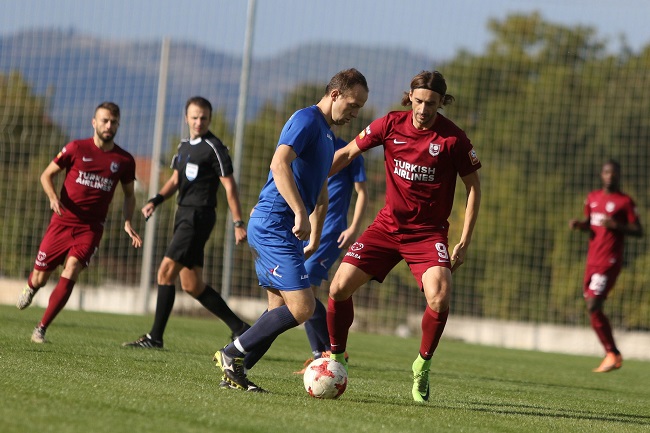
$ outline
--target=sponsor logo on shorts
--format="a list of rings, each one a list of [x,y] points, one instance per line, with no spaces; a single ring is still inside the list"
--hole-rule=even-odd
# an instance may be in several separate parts
[[[347,257],[351,257],[356,259],[359,260],[361,259],[361,255],[356,252],[359,251],[363,249],[364,248],[364,244],[359,242],[355,242],[349,247],[349,251],[344,255]]]
[[[327,267],[326,263],[329,259],[325,258],[327,259],[323,259],[318,261],[319,265],[326,269],[327,269]]]
[[[350,251],[358,251],[364,248],[364,244],[359,242],[355,242],[349,247]]]
[[[279,274],[278,271],[280,265],[276,265],[276,267],[272,269],[269,269],[269,271],[271,274],[272,275],[279,278],[282,278],[282,275]]]
[[[307,274],[303,274],[305,275],[301,275],[300,280],[305,280],[309,278],[309,275]]]
[[[46,260],[47,256],[45,252],[39,250],[35,263],[36,265],[41,267],[45,267],[48,265],[47,264]]]

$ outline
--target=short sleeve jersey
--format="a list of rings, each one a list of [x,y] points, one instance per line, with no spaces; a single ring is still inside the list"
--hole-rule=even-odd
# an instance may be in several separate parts
[[[319,108],[315,105],[296,111],[285,124],[280,135],[277,146],[284,145],[291,146],[297,157],[291,164],[294,179],[301,198],[309,215],[313,211],[320,191],[327,178],[332,163],[334,151],[334,135]],[[261,191],[255,210],[254,217],[263,215],[282,219],[292,225],[295,215],[278,190],[271,171]]]
[[[193,140],[185,139],[179,144],[177,153],[172,160],[171,167],[179,172],[179,181],[177,201],[179,206],[203,207],[217,207],[217,192],[221,177],[226,177],[233,173],[232,162],[227,149],[219,139],[209,131],[205,136]]]
[[[327,213],[322,232],[322,236],[335,232],[339,233],[347,229],[347,216],[351,200],[353,188],[356,182],[366,182],[366,174],[363,156],[359,156],[352,161],[349,165],[328,179],[328,186],[329,204]],[[347,145],[346,141],[338,137],[334,142],[335,151]]]
[[[131,154],[115,144],[111,151],[103,151],[94,144],[93,138],[69,142],[52,161],[67,172],[61,191],[60,200],[64,208],[61,216],[54,214],[52,220],[62,224],[75,226],[86,225],[103,224],[118,183],[127,184],[135,181],[135,161]]]
[[[427,130],[417,130],[412,123],[412,110],[390,112],[385,116],[374,121],[356,137],[356,144],[363,151],[383,144],[386,175],[386,205],[379,212],[375,222],[381,224],[390,232],[409,232],[425,230],[448,230],[448,218],[452,210],[457,176],[466,176],[479,169],[481,164],[471,143],[464,132],[451,121],[438,113],[432,128]]]
[[[621,192],[607,193],[601,189],[588,194],[584,207],[584,214],[589,220],[592,233],[590,238],[586,264],[590,266],[607,267],[622,264],[624,245],[624,234],[619,231],[609,230],[602,225],[602,221],[608,216],[618,223],[623,224],[638,223],[639,219],[634,201],[627,195]]]

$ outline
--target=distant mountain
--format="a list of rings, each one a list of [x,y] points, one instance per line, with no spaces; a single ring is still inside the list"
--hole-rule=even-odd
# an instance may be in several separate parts
[[[136,154],[149,154],[153,137],[161,45],[161,41],[129,42],[105,40],[63,30],[38,29],[0,37],[0,73],[19,72],[37,94],[45,96],[50,100],[52,118],[67,131],[71,138],[91,135],[90,117],[95,106],[102,100],[114,100],[122,107],[122,125],[117,139]],[[306,44],[268,58],[254,58],[252,62],[248,100],[247,116],[254,116],[265,101],[277,101],[299,84],[322,83],[323,88],[331,76],[341,69],[356,67],[367,77],[371,91],[368,105],[381,113],[400,101],[403,91],[407,90],[411,77],[421,70],[433,68],[435,60],[403,49],[334,44]],[[182,134],[183,104],[188,97],[197,94],[205,96],[212,101],[215,111],[224,111],[231,122],[235,119],[242,59],[238,57],[210,50],[195,44],[171,41],[168,74],[164,137]]]

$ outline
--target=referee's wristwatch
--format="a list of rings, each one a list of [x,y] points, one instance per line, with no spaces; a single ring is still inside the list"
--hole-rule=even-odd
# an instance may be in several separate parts
[[[236,228],[241,228],[245,226],[245,224],[243,220],[238,220],[233,222],[233,226]]]

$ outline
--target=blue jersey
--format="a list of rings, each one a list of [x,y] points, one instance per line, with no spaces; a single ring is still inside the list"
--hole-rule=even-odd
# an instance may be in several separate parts
[[[252,250],[260,286],[282,290],[299,290],[309,288],[309,277],[304,265],[305,260],[302,242],[291,232],[295,221],[295,215],[277,189],[271,172],[266,181],[248,224],[248,243]],[[312,213],[333,161],[334,149],[334,136],[327,122],[317,106],[312,106],[300,110],[293,114],[284,126],[277,145],[290,145],[298,157],[291,164],[294,180],[308,214]]]
[[[283,128],[277,145],[290,145],[298,157],[291,164],[294,179],[308,215],[312,213],[321,189],[326,179],[332,164],[334,152],[334,136],[325,119],[316,105],[296,111],[286,123]],[[293,226],[294,222],[294,213],[279,192],[270,171],[266,183],[262,188],[259,199],[254,211],[254,216],[273,217],[279,217]]]

